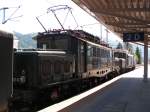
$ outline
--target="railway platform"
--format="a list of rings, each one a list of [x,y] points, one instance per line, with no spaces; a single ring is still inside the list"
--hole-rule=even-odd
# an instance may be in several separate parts
[[[150,112],[150,81],[149,77],[147,82],[143,82],[143,74],[144,68],[143,66],[139,66],[139,67],[132,71],[119,76],[105,83],[94,88],[79,95],[73,97],[69,99],[59,103],[55,104],[40,111],[38,112]]]

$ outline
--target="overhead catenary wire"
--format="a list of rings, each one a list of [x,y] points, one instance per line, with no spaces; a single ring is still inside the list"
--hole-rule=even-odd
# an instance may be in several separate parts
[[[78,26],[79,26],[71,10],[70,9],[71,15],[72,15],[75,22],[78,28]]]
[[[62,24],[58,18],[55,12],[52,10],[52,12],[59,23],[62,29],[64,30],[64,28]]]
[[[63,30],[65,29],[64,26],[65,23],[69,13],[70,12],[78,28],[78,24],[72,12],[71,7],[70,7],[67,5],[59,5],[50,7],[47,9],[47,13],[52,12],[60,25]],[[62,10],[68,10],[68,11],[63,22],[62,24],[55,12],[56,11],[64,9]]]
[[[64,25],[66,21],[70,11],[69,9],[65,17],[63,24]]]
[[[46,28],[44,26],[41,22],[37,16],[36,18],[37,20],[45,31],[46,32],[47,32]]]
[[[24,16],[23,15],[15,17],[13,17],[16,12],[20,9],[21,5],[17,6],[19,7],[6,7],[0,8],[0,10],[3,10],[3,17],[2,24],[4,24],[9,20],[15,19],[16,18]],[[5,11],[6,9],[10,9],[11,8],[16,8],[16,9],[5,21]]]

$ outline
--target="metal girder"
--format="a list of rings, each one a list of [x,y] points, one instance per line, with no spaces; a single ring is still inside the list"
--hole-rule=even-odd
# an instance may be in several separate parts
[[[139,45],[144,46],[144,43],[142,42],[132,42]],[[147,46],[150,48],[150,45]],[[149,41],[149,38],[148,39]]]
[[[109,8],[104,9],[106,8],[100,9],[98,10],[102,10],[108,12],[138,12],[136,11],[141,12],[149,12],[150,10],[150,8],[111,8],[107,7]]]
[[[117,17],[124,19],[131,20],[137,22],[148,24],[150,24],[150,21],[137,18],[133,17],[120,14],[109,12],[101,10],[90,9],[92,12],[102,15],[110,16]]]
[[[131,31],[133,30],[128,31],[130,30],[121,30],[123,31],[119,30],[113,30],[117,33],[123,34],[125,32],[144,32],[145,35],[150,35],[150,32],[143,31],[137,30]]]
[[[114,26],[117,25],[148,25],[144,23],[139,23],[127,22],[112,22],[108,21],[110,22],[105,22],[105,24]]]
[[[123,24],[125,25],[119,24],[111,24],[112,25],[111,26],[123,28],[129,29],[140,28],[150,28],[150,26],[148,25],[130,25],[126,24],[128,25]],[[107,25],[111,25],[109,24],[107,24]]]

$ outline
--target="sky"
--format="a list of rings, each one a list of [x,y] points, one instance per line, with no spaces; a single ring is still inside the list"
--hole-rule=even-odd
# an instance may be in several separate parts
[[[70,0],[0,0],[0,8],[7,7],[9,7],[10,8],[6,10],[5,20],[7,20],[10,16],[11,18],[16,17],[21,16],[21,17],[9,20],[4,25],[8,27],[14,31],[21,32],[19,33],[25,34],[35,32],[43,32],[44,30],[41,25],[40,25],[36,19],[37,16],[41,22],[47,30],[54,29],[59,29],[61,28],[60,25],[54,16],[55,15],[51,12],[47,13],[47,9],[52,6],[61,5],[67,5],[72,8],[71,9],[73,16],[67,11],[69,10],[59,10],[55,12],[61,22],[66,29],[82,29],[88,32],[98,36],[103,40],[106,41],[106,29],[103,25],[99,24],[97,20],[96,20],[80,8]],[[108,35],[109,38],[114,39],[114,41],[120,41],[120,39],[118,39],[116,35],[110,32]],[[3,13],[1,9],[0,11],[0,22],[2,22],[3,17]],[[14,10],[16,10],[19,5],[21,7],[16,11]],[[103,32],[101,35],[101,27]],[[14,15],[11,17],[12,13]],[[69,16],[65,16],[67,15],[68,12],[68,15]],[[75,17],[75,21],[74,19]]]

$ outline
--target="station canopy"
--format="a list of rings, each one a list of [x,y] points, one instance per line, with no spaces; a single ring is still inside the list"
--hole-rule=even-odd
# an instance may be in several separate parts
[[[95,18],[101,23],[102,23],[110,30],[118,34],[121,38],[123,37],[123,33],[128,32],[144,32],[145,36],[148,36],[149,38],[150,32],[150,0],[71,0],[74,2],[83,9]]]

